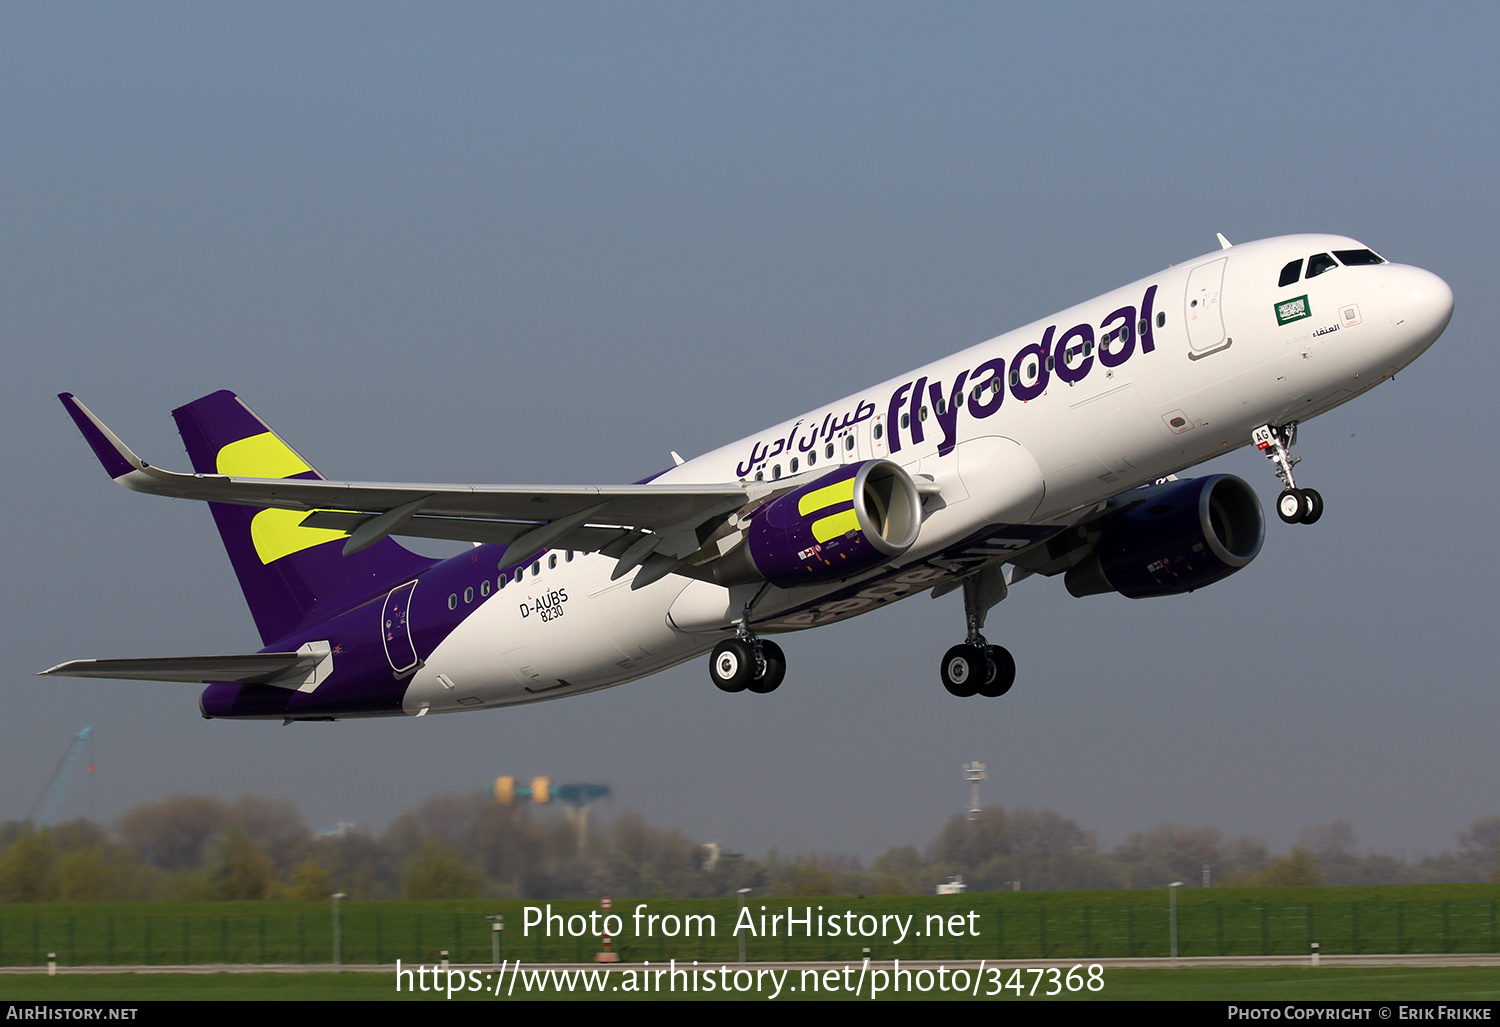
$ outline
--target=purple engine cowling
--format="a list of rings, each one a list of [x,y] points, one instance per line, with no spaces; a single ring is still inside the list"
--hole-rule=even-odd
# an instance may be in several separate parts
[[[844,579],[881,565],[909,550],[919,534],[922,518],[921,499],[915,484],[905,470],[889,460],[872,460],[844,465],[772,501],[753,515],[738,561],[726,561],[726,576],[743,577],[746,572],[784,588]]]
[[[1116,591],[1130,598],[1147,598],[1185,593],[1215,582],[1246,566],[1260,551],[1264,537],[1264,521],[1259,500],[1248,484],[1234,475],[1216,475],[1187,480],[1129,507],[1105,525],[1092,556],[1068,571],[1064,580],[1069,593],[1077,597]]]

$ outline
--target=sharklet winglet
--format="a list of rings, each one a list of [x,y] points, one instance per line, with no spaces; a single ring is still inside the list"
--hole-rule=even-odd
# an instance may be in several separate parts
[[[58,397],[110,477],[118,481],[136,471],[143,471],[150,466],[129,448],[72,393],[59,393]]]

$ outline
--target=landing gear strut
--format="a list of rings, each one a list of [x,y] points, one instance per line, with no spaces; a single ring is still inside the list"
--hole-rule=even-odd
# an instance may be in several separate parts
[[[1276,474],[1285,487],[1276,500],[1277,515],[1286,523],[1314,524],[1323,514],[1324,503],[1320,493],[1313,489],[1297,488],[1292,469],[1302,459],[1289,453],[1296,441],[1297,421],[1283,425],[1262,425],[1252,432],[1252,441],[1276,466]]]
[[[760,638],[749,626],[751,611],[769,586],[765,586],[746,604],[737,628],[737,637],[722,641],[713,649],[710,666],[711,678],[717,687],[726,692],[750,691],[762,694],[773,692],[781,683],[786,673],[785,653],[777,643]]]
[[[989,609],[1005,598],[1007,591],[1002,566],[995,564],[968,576],[962,581],[968,632],[965,642],[952,647],[945,653],[940,668],[940,676],[947,691],[956,696],[965,697],[976,695],[999,697],[1009,691],[1015,681],[1016,667],[1013,655],[1003,647],[988,644],[981,632]]]

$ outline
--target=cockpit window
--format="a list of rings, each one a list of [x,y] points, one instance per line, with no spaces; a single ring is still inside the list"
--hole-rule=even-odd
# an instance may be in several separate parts
[[[1281,271],[1279,281],[1279,286],[1283,287],[1294,284],[1300,279],[1303,260],[1300,258],[1287,264]]]
[[[1340,262],[1347,266],[1375,265],[1385,263],[1384,259],[1369,249],[1357,249],[1355,250],[1346,250],[1334,251],[1334,255],[1338,258]]]
[[[1327,253],[1321,253],[1313,256],[1308,259],[1306,278],[1310,279],[1339,266],[1337,262]]]

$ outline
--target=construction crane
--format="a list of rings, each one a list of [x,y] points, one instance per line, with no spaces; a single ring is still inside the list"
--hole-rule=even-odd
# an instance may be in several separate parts
[[[28,819],[40,827],[49,826],[55,822],[60,807],[78,760],[85,746],[89,743],[93,727],[86,726],[77,733],[31,808]],[[89,769],[92,774],[94,768],[91,760]],[[40,819],[37,815],[39,808],[41,812]]]

